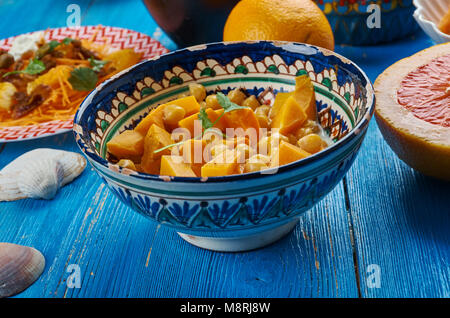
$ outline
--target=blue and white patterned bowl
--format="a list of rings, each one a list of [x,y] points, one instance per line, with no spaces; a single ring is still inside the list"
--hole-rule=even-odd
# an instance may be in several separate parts
[[[225,251],[239,251],[252,249],[266,245],[280,238],[291,230],[299,220],[299,215],[309,209],[335,187],[345,174],[353,162],[365,135],[366,130],[374,110],[374,90],[366,75],[354,64],[345,58],[325,49],[298,43],[280,42],[236,42],[232,43],[215,43],[193,47],[173,52],[141,63],[121,73],[95,89],[80,106],[74,121],[74,131],[77,143],[95,169],[116,195],[126,204],[148,218],[174,229],[188,242],[207,249]],[[294,90],[296,76],[301,74],[308,74],[313,81],[320,124],[335,143],[328,148],[303,160],[280,167],[276,174],[266,174],[258,172],[232,176],[206,178],[164,177],[135,172],[128,169],[123,169],[107,161],[106,143],[116,134],[133,127],[153,108],[188,90],[187,85],[192,82],[202,83],[210,92],[218,88],[225,92],[236,87],[242,87],[252,94],[264,94],[264,98],[273,97],[273,92]]]

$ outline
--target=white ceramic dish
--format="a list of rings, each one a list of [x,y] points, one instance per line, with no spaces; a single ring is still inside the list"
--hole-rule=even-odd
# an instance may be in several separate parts
[[[450,6],[450,0],[414,0],[414,4],[417,8],[414,13],[414,17],[418,23],[424,31],[432,40],[438,44],[450,42],[450,35],[448,35],[439,30],[438,25],[441,20],[448,10]]]

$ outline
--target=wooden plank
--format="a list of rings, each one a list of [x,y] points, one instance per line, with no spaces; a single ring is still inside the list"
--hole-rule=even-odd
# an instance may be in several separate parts
[[[270,247],[252,252],[231,254],[210,252],[191,246],[179,238],[177,234],[146,219],[124,206],[101,182],[90,166],[77,180],[63,188],[54,200],[24,200],[1,204],[0,240],[37,247],[45,255],[47,262],[44,273],[36,284],[17,297],[237,297],[315,297],[356,296],[357,294],[342,187],[340,185],[316,207],[302,217],[300,224],[291,235]],[[77,150],[70,133],[37,141],[9,144],[0,155],[0,167],[24,152],[43,145],[70,150]],[[66,281],[70,273],[66,270],[71,263],[80,266],[82,284],[80,289],[67,288]]]
[[[77,180],[63,188],[53,201],[25,200],[1,204],[0,240],[34,246],[44,253],[47,263],[44,273],[36,283],[17,297],[204,297],[262,296],[266,297],[355,296],[357,292],[342,186],[340,185],[311,212],[304,215],[300,225],[291,235],[268,248],[246,253],[236,254],[215,253],[196,248],[181,240],[176,233],[145,219],[121,204],[103,184],[90,167]],[[99,24],[121,26],[152,34],[155,27],[140,1],[128,1],[127,4],[103,1],[79,2],[83,12],[83,24]],[[0,168],[25,151],[42,146],[78,151],[70,134],[4,146],[0,158]],[[65,2],[53,7],[53,2],[42,1],[42,11],[33,16],[46,16],[51,21],[32,20],[20,30],[14,30],[4,36],[45,28],[47,23],[61,27],[65,22]],[[81,289],[67,288],[66,280],[69,275],[67,269],[70,264],[80,265],[82,280]],[[23,2],[14,6],[0,7],[13,15],[24,10]]]
[[[358,255],[358,265],[361,283],[361,292],[364,297],[446,297],[450,296],[449,281],[449,249],[450,243],[448,233],[450,222],[449,208],[450,204],[450,184],[422,176],[400,161],[387,145],[373,122],[366,141],[368,146],[357,159],[348,176],[348,191],[355,234],[355,242]],[[372,264],[379,265],[381,288],[370,288],[372,270],[368,267]]]
[[[44,253],[47,263],[44,273],[36,283],[17,297],[347,297],[448,296],[448,224],[448,185],[415,174],[394,156],[382,139],[373,122],[367,138],[349,175],[345,187],[341,184],[311,211],[305,214],[292,234],[267,248],[246,253],[231,254],[210,252],[191,246],[179,238],[177,234],[146,219],[121,204],[103,184],[90,167],[75,181],[61,190],[53,201],[27,200],[0,204],[0,240],[34,246]],[[65,25],[67,1],[41,1],[38,6],[25,6],[23,1],[1,3],[0,9],[5,23],[11,27],[0,29],[0,35],[4,37],[34,30]],[[81,6],[84,24],[99,24],[121,26],[152,34],[156,27],[140,1],[115,2],[98,0],[77,2]],[[365,69],[372,79],[384,68],[400,57],[409,55],[430,42],[420,35],[415,41],[406,41],[374,48],[357,48],[341,47],[337,50],[354,60]],[[70,133],[45,139],[0,146],[0,168],[25,151],[43,146],[78,151]],[[381,270],[381,289],[369,288],[366,283],[366,267],[371,264],[378,264]],[[69,275],[67,269],[70,264],[79,264],[83,283],[80,289],[70,289],[65,282]],[[21,16],[26,23],[12,23]]]
[[[348,197],[351,207],[350,213],[357,256],[357,263],[362,297],[446,297],[450,295],[449,280],[449,241],[448,230],[450,226],[450,184],[422,176],[400,161],[385,142],[374,120],[370,126],[366,139],[359,155],[347,176],[347,186]],[[431,41],[421,33],[408,39],[395,43],[370,48],[341,48],[341,52],[355,61],[365,70],[373,81],[387,67],[399,59],[408,56],[431,45]],[[381,287],[377,288],[373,286],[373,268],[368,267],[374,264],[379,267]]]
[[[86,13],[92,0],[77,0],[76,2],[69,0],[48,1],[34,0],[20,0],[16,1],[0,1],[0,13],[2,17],[2,25],[7,27],[0,28],[0,38],[4,38],[17,35],[28,32],[66,26],[67,17],[71,14],[66,12],[68,5],[74,3],[79,4],[82,18]]]

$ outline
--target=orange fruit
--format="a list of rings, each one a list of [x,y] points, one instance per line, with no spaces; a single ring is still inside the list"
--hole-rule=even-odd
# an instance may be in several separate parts
[[[375,89],[377,101],[375,115],[379,128],[387,142],[397,155],[401,159],[413,168],[427,175],[446,180],[450,180],[450,43],[430,47],[429,48],[394,64],[382,73],[375,82]]]
[[[325,15],[315,3],[310,0],[241,0],[233,9],[229,15],[225,25],[223,37],[224,41],[263,40],[271,40],[301,42],[326,48],[330,50],[334,50],[334,36],[330,25]]]

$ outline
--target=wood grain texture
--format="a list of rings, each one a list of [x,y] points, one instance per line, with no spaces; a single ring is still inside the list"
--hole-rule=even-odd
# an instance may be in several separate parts
[[[77,180],[63,188],[54,200],[25,200],[1,204],[0,240],[34,246],[45,255],[47,263],[45,272],[35,284],[19,296],[24,297],[280,297],[353,297],[357,296],[343,191],[340,185],[312,210],[304,215],[295,231],[279,242],[264,249],[245,253],[216,253],[200,249],[187,244],[174,232],[146,219],[120,203],[89,166]],[[80,265],[82,285],[80,289],[69,289],[65,281],[69,275],[66,268],[71,264]],[[14,157],[21,152],[32,148],[35,142],[7,145],[8,155]],[[61,136],[45,139],[45,145],[56,145],[65,137]],[[63,149],[76,150],[73,141],[65,140]],[[4,152],[0,157],[0,166],[4,166],[6,157]]]
[[[347,185],[351,220],[355,235],[354,239],[361,292],[362,297],[448,297],[450,293],[450,256],[449,252],[450,242],[449,236],[450,222],[450,184],[425,177],[414,171],[397,158],[384,140],[374,120],[370,125],[363,147],[347,176]],[[338,48],[339,52],[359,64],[373,81],[386,68],[400,59],[411,55],[431,45],[431,41],[421,33],[407,39],[387,45],[361,48],[343,47]],[[380,267],[380,288],[369,288],[367,282],[372,272],[367,270],[372,263]]]
[[[370,146],[356,161],[348,176],[348,191],[351,204],[351,213],[356,235],[355,239],[361,278],[361,290],[364,297],[449,297],[449,269],[450,189],[450,183],[434,180],[419,174],[398,159],[384,141],[376,126],[372,125],[367,141]],[[368,278],[367,267],[372,264],[379,265],[381,288],[371,288],[365,283]]]
[[[345,180],[310,211],[304,214],[293,232],[278,242],[263,249],[244,253],[216,253],[194,247],[185,242],[173,231],[146,219],[122,204],[100,180],[90,166],[73,182],[62,189],[52,201],[25,200],[0,204],[0,241],[32,246],[43,252],[47,263],[43,274],[34,285],[15,297],[403,297],[449,297],[449,184],[429,179],[417,174],[397,159],[382,138],[373,121],[361,151]],[[3,18],[0,36],[6,37],[33,30],[64,26],[67,17],[66,6],[72,1],[0,1],[0,14]],[[139,0],[88,0],[76,2],[81,6],[83,25],[101,24],[124,27],[159,36],[156,25]],[[357,62],[373,80],[386,67],[399,58],[407,56],[431,44],[422,34],[416,38],[377,47],[362,48],[338,47],[338,51]],[[71,133],[38,140],[0,145],[0,168],[28,150],[44,147],[78,151]],[[366,282],[368,276],[366,269],[369,264],[378,264],[381,270],[381,288],[369,288]],[[68,288],[67,281],[70,274],[67,270],[71,264],[78,264],[81,274],[81,288]],[[160,35],[161,42],[169,48],[175,47],[165,35]],[[23,23],[13,23],[21,16]]]

